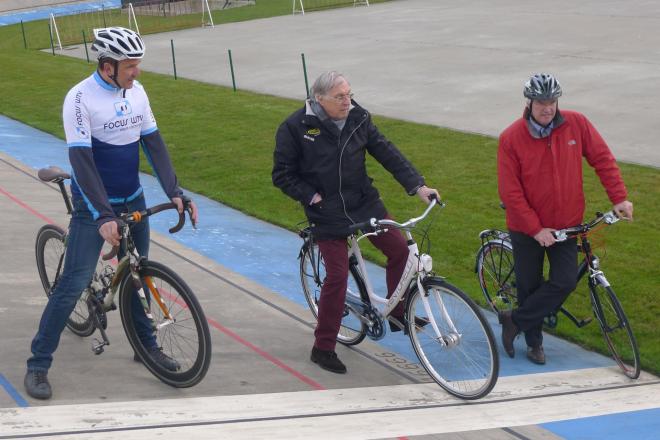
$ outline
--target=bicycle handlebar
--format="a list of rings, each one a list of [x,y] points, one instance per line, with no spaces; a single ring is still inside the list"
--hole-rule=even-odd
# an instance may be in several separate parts
[[[597,212],[595,219],[587,223],[551,232],[558,242],[565,241],[570,238],[573,238],[588,232],[598,225],[604,222],[606,224],[611,225],[621,220],[621,218],[612,210],[605,213]]]
[[[353,233],[359,230],[377,231],[385,227],[390,227],[398,229],[411,229],[418,223],[426,218],[430,212],[435,206],[444,207],[445,203],[433,195],[429,204],[423,213],[423,214],[418,217],[410,219],[402,224],[390,219],[385,219],[377,220],[376,218],[372,218],[368,221],[354,224],[349,226],[349,230]]]
[[[177,209],[177,205],[172,202],[168,202],[151,207],[141,211],[135,211],[131,213],[125,213],[120,216],[121,223],[119,225],[120,228],[129,224],[139,223],[142,219],[166,210]],[[192,212],[190,206],[191,199],[183,196],[184,210],[179,215],[178,223],[173,227],[169,229],[169,232],[173,234],[181,230],[185,223],[185,214],[187,211],[194,228],[195,224],[192,218]],[[112,259],[118,254],[119,246],[114,246],[108,253],[103,255],[102,258],[105,261]]]

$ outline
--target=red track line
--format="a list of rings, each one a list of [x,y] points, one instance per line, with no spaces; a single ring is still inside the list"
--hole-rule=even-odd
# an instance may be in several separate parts
[[[325,390],[324,387],[315,381],[292,368],[270,354],[241,337],[227,328],[221,325],[216,321],[207,317],[207,321],[214,327],[240,343],[251,349],[263,357],[300,380],[319,390]]]
[[[318,390],[325,390],[324,387],[315,381],[294,369],[270,354],[241,337],[227,328],[221,325],[216,321],[207,317],[207,321],[215,328],[229,336],[238,342],[244,345],[285,371],[307,384]],[[55,222],[37,211],[8,192],[1,187],[0,192],[32,214],[50,224],[55,224]]]
[[[55,221],[47,217],[35,210],[31,207],[23,202],[1,187],[0,188],[0,192],[6,196],[17,204],[25,209],[29,212],[50,224],[55,224]]]

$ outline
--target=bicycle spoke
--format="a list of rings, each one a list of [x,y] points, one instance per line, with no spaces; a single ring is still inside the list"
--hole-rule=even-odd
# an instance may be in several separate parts
[[[627,377],[636,378],[640,375],[639,354],[637,344],[624,311],[614,292],[611,288],[597,284],[591,286],[592,300],[596,317],[599,323],[607,345],[613,358]]]
[[[427,300],[431,311],[431,317],[440,331],[440,335],[436,334],[432,325],[427,325],[421,330],[412,332],[410,337],[420,361],[429,374],[439,385],[458,397],[471,399],[482,397],[491,390],[497,379],[499,365],[493,336],[490,328],[469,298],[444,282],[436,283],[429,283]],[[409,305],[407,319],[412,320],[416,316],[425,316],[424,297],[416,291]],[[445,315],[450,316],[451,322],[445,320]]]

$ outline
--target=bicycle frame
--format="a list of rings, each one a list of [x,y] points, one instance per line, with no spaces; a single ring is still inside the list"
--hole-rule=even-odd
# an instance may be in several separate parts
[[[578,284],[588,273],[588,282],[590,287],[597,285],[601,285],[605,287],[610,287],[610,284],[600,266],[600,260],[593,252],[588,237],[588,232],[596,226],[603,222],[610,225],[620,220],[612,211],[604,214],[600,214],[596,221],[578,226],[561,230],[555,232],[557,241],[564,241],[569,238],[576,237],[579,241],[577,245],[578,251],[583,257],[577,269],[577,280]],[[512,248],[510,236],[507,232],[498,230],[486,230],[479,233],[482,240],[482,247],[488,243],[495,242],[506,246]],[[592,318],[579,319],[568,310],[561,306],[556,313],[561,313],[573,322],[579,328],[583,327],[591,322]],[[547,324],[551,327],[556,326],[556,314],[554,314],[547,318]],[[513,275],[513,267],[504,278],[503,285]]]
[[[427,254],[420,254],[418,246],[409,230],[417,223],[426,217],[437,202],[433,200],[421,216],[410,220],[404,224],[400,224],[391,220],[370,221],[373,227],[380,226],[384,229],[388,226],[403,230],[407,239],[409,252],[404,271],[392,295],[389,299],[376,294],[368,274],[365,262],[358,243],[362,239],[371,235],[375,235],[379,232],[371,232],[358,236],[354,234],[349,237],[349,261],[354,257],[357,262],[358,268],[362,276],[369,299],[372,305],[376,305],[383,318],[388,318],[401,299],[413,289],[415,284],[421,293],[422,302],[431,325],[435,333],[437,340],[446,346],[446,341],[435,320],[429,304],[428,293],[424,287],[424,281],[432,272],[432,257]],[[438,294],[436,298],[442,314],[452,332],[458,334],[453,322],[445,307],[441,297]],[[362,304],[362,298],[348,290],[346,302]]]
[[[145,281],[153,298],[161,309],[166,319],[164,323],[158,326],[155,325],[143,284],[140,280],[139,275],[139,264],[145,258],[139,255],[129,236],[128,226],[124,226],[122,233],[122,247],[128,251],[119,262],[110,286],[110,291],[104,299],[103,306],[106,311],[113,308],[114,299],[124,278],[127,271],[129,271],[130,277],[137,292],[146,315],[150,321],[154,330],[156,330],[174,322],[158,291],[149,277],[145,277]]]

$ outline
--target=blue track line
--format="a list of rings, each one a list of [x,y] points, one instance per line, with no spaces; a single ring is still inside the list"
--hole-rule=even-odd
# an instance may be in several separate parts
[[[21,395],[4,376],[0,372],[0,386],[2,386],[10,397],[14,400],[19,407],[25,408],[30,406],[28,403]]]
[[[26,22],[40,20],[49,18],[51,13],[55,15],[55,17],[63,15],[70,15],[83,12],[90,12],[105,9],[115,9],[121,7],[121,0],[107,0],[97,1],[64,5],[60,5],[16,11],[8,11],[0,15],[0,26],[10,25],[20,23],[21,21]]]

